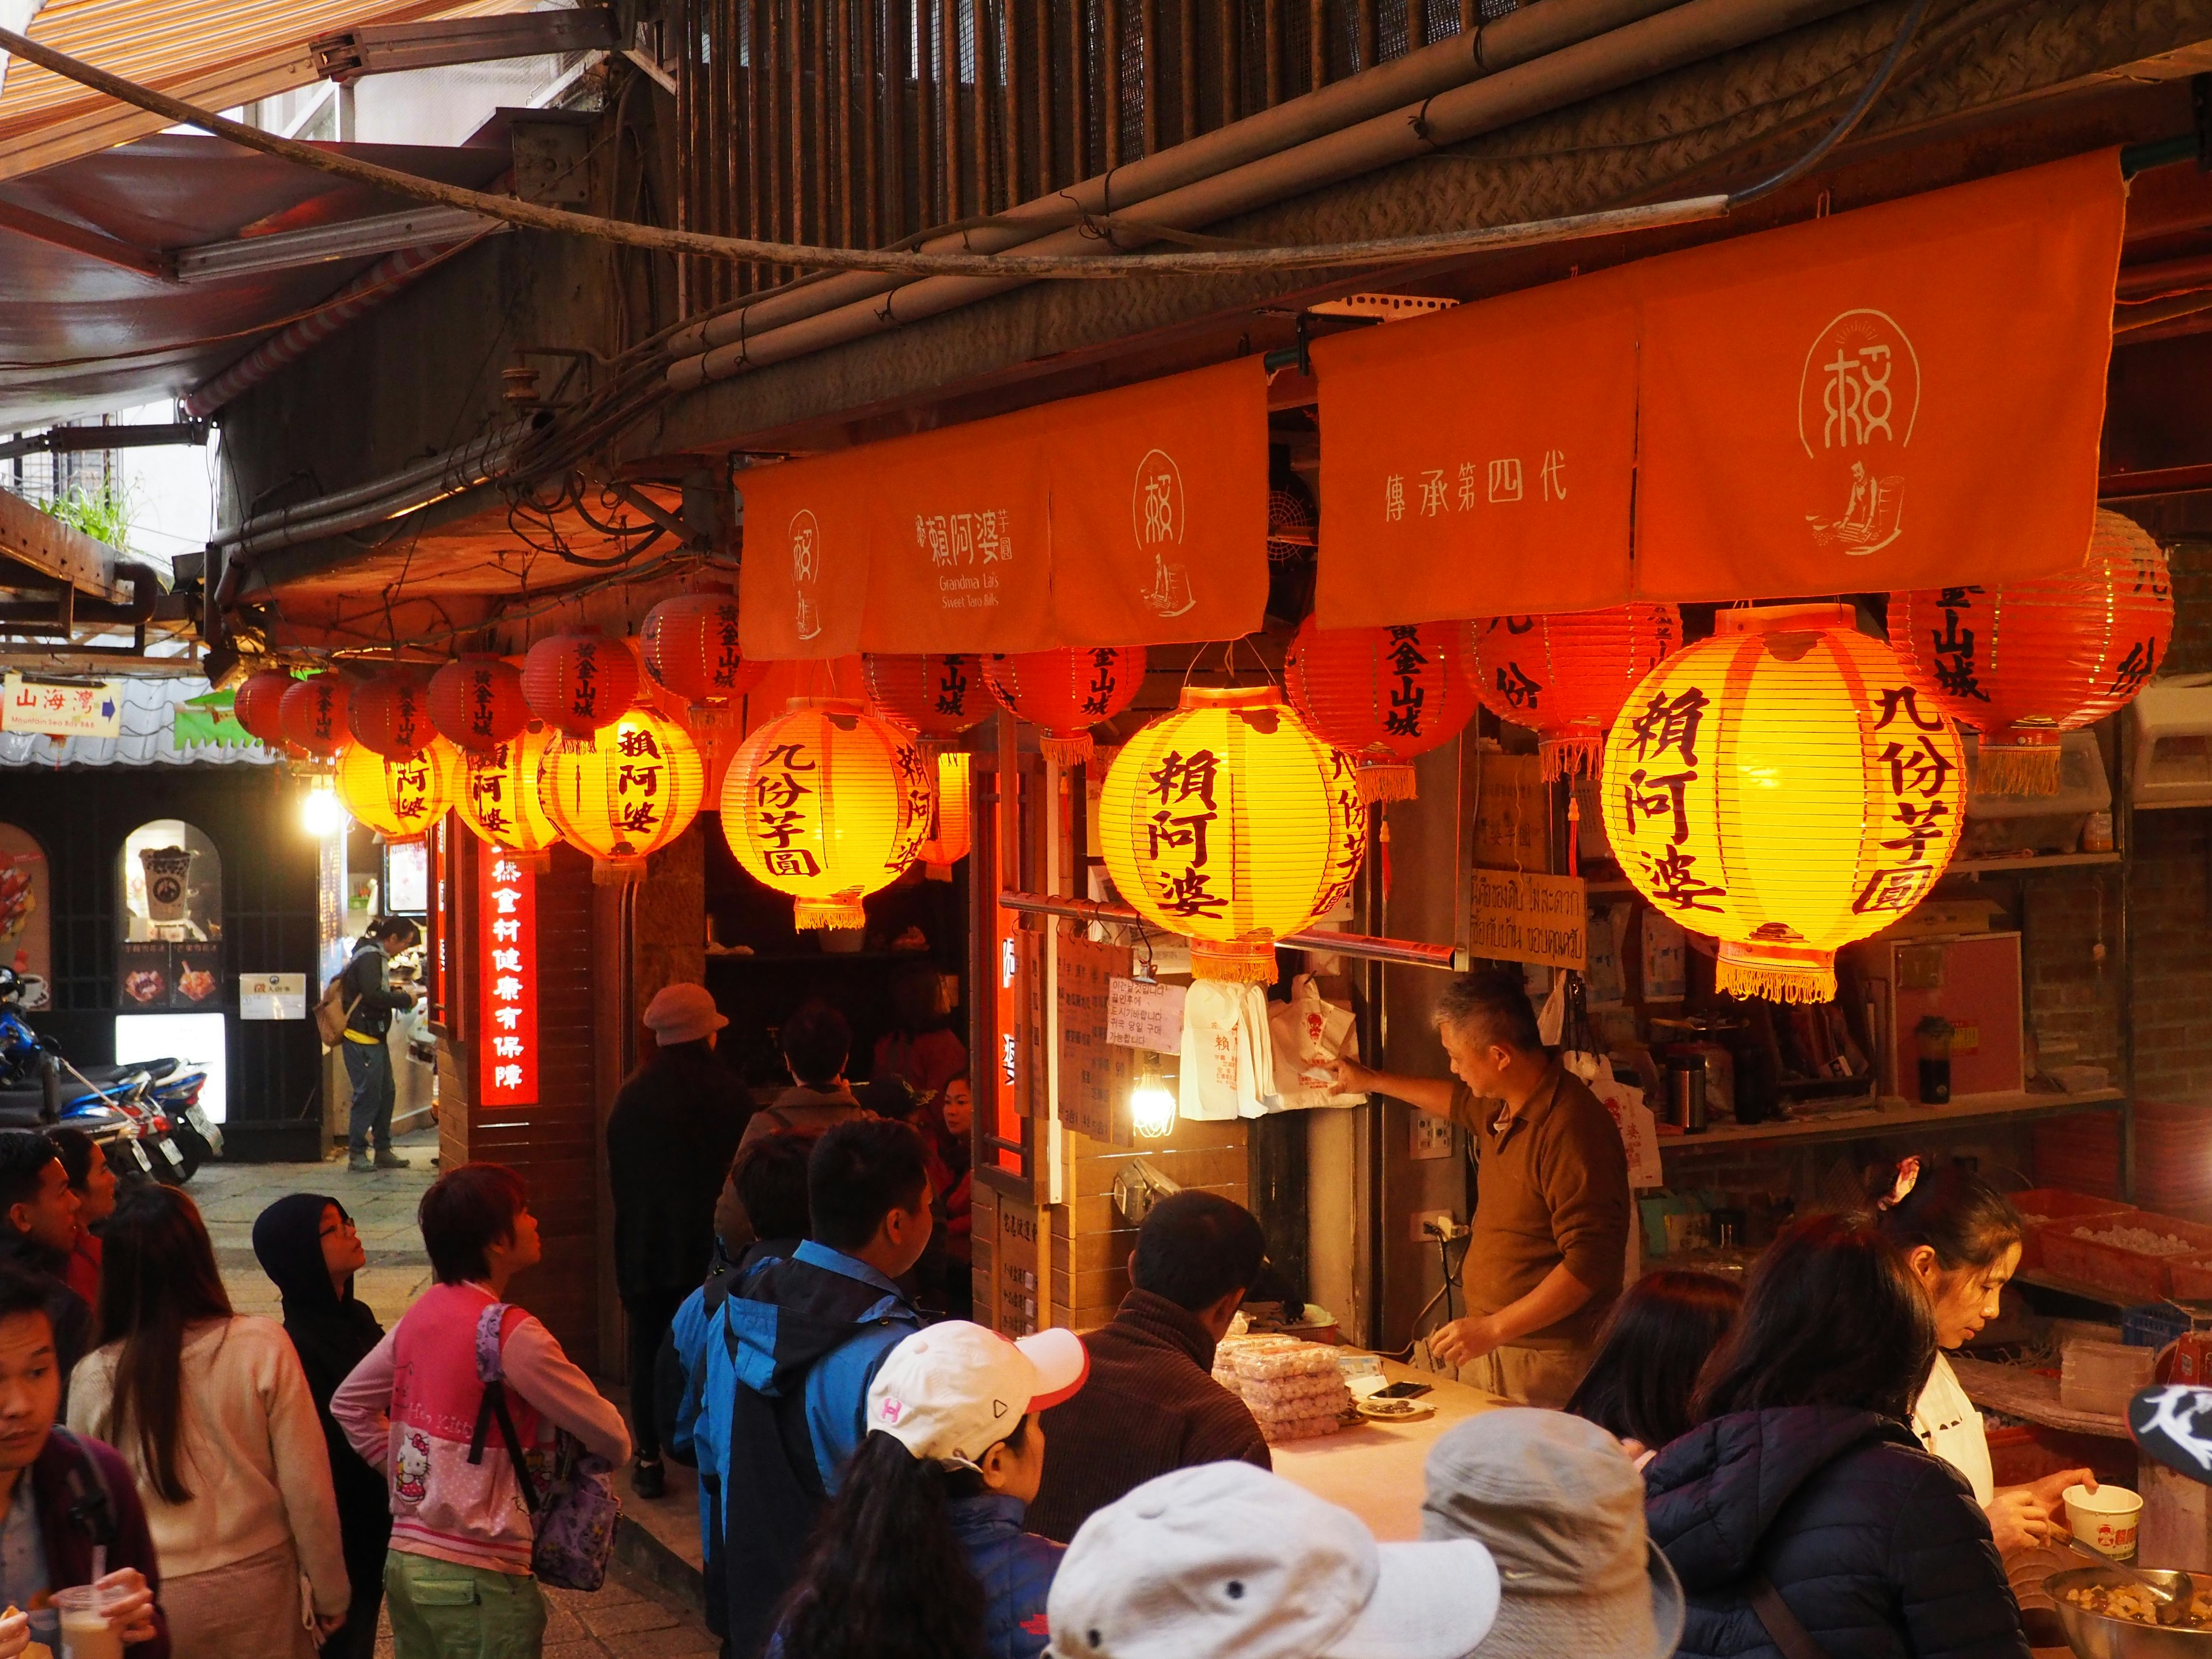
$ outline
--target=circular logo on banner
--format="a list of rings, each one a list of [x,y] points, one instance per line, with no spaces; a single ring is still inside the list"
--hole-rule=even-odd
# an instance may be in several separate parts
[[[823,624],[813,592],[819,577],[820,534],[818,522],[811,510],[803,508],[793,516],[788,531],[794,587],[797,635],[801,640],[811,640],[820,633]]]
[[[1900,453],[1910,444],[1921,398],[1920,365],[1911,341],[1896,320],[1880,310],[1860,308],[1839,313],[1820,332],[1808,349],[1801,374],[1797,415],[1800,441],[1814,466],[1820,501],[1805,515],[1818,545],[1836,547],[1849,556],[1865,556],[1888,545],[1902,533],[1903,474]]]
[[[1170,550],[1181,549],[1187,532],[1187,495],[1178,465],[1171,456],[1157,448],[1148,451],[1137,465],[1132,498],[1132,525],[1138,548],[1155,554],[1153,586],[1143,595],[1146,606],[1163,617],[1178,617],[1194,609],[1196,602],[1186,565],[1166,556]]]

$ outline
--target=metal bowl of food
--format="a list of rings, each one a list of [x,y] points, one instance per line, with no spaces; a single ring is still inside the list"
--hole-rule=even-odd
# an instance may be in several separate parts
[[[2086,1566],[2052,1574],[2045,1581],[2071,1648],[2082,1659],[2212,1659],[2212,1574]],[[2143,1580],[2171,1591],[2193,1587],[2194,1604],[2185,1626],[2166,1627],[2156,1624],[2154,1598],[2140,1587]]]

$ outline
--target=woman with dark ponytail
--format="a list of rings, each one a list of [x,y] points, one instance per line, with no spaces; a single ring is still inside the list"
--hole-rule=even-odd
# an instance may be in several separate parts
[[[1984,1422],[1945,1356],[1969,1341],[1997,1313],[2002,1290],[2019,1267],[2024,1233],[2024,1219],[2005,1196],[1960,1164],[1926,1164],[1917,1157],[1873,1171],[1868,1187],[1883,1232],[1896,1244],[1930,1304],[1939,1352],[1910,1420],[1923,1445],[1964,1474],[1988,1516],[1997,1548],[2008,1558],[2064,1539],[2066,1533],[2062,1493],[2077,1482],[2095,1489],[2095,1476],[2087,1468],[2064,1470],[2023,1486],[1996,1489]]]
[[[771,1659],[1037,1659],[1046,1647],[1046,1599],[1064,1547],[1020,1529],[1043,1472],[1044,1436],[1036,1414],[1074,1394],[1087,1371],[1087,1353],[1073,1333],[1052,1328],[1014,1343],[967,1322],[947,1322],[909,1335],[886,1358],[867,1395],[868,1436],[850,1462],[770,1644]]]

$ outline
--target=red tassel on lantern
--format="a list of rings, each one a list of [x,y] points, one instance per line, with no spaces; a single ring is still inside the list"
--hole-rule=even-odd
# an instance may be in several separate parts
[[[295,748],[324,760],[334,757],[349,740],[347,723],[348,692],[344,681],[334,673],[323,673],[294,683],[280,700],[280,724],[284,738]]]
[[[1044,728],[1040,747],[1047,761],[1063,768],[1085,763],[1096,747],[1089,728],[1127,709],[1141,687],[1146,663],[1144,647],[1062,648],[1017,654],[994,654],[988,660],[984,672],[991,692],[1018,718]]]
[[[383,674],[356,684],[350,693],[347,723],[355,740],[378,755],[401,759],[420,752],[431,740],[435,732],[428,713],[425,687],[420,679],[404,671]]]
[[[1310,617],[1300,627],[1285,661],[1285,688],[1291,703],[1317,737],[1354,757],[1360,797],[1368,802],[1411,799],[1415,795],[1413,758],[1455,738],[1472,716],[1477,702],[1463,659],[1470,652],[1463,623],[1322,629]]]
[[[1633,604],[1585,612],[1489,618],[1468,624],[1475,659],[1477,690],[1483,703],[1502,720],[1536,732],[1545,779],[1600,773],[1605,737],[1636,684],[1681,643],[1680,614],[1673,605]]]
[[[702,592],[662,600],[647,614],[641,633],[641,654],[648,678],[685,704],[685,721],[704,744],[716,740],[729,720],[729,706],[757,688],[769,672],[768,663],[743,657],[739,648],[738,603],[733,595]]]
[[[862,658],[862,673],[867,702],[873,713],[926,738],[951,738],[980,723],[993,709],[982,672],[983,658],[974,654],[945,653],[911,655],[869,653]]]
[[[582,753],[591,750],[592,734],[618,720],[637,701],[640,677],[639,658],[627,641],[586,634],[565,634],[541,640],[527,652],[522,672],[524,696],[532,712],[562,734],[556,745],[562,753]]]
[[[528,726],[532,714],[524,696],[521,672],[499,656],[471,653],[443,665],[429,679],[425,703],[435,729],[465,752],[482,754],[518,738]]]
[[[1889,636],[1937,685],[1949,713],[1981,733],[1976,787],[1996,794],[2056,794],[2061,787],[2061,737],[2129,704],[2154,673],[2172,638],[2174,607],[2166,558],[2156,541],[2131,520],[2109,510],[2098,510],[2087,558],[2079,574],[1986,586],[1895,592],[1889,597]]]
[[[281,750],[289,746],[282,726],[281,705],[284,695],[297,683],[288,672],[272,669],[258,671],[248,676],[235,692],[233,713],[240,726],[264,746]]]

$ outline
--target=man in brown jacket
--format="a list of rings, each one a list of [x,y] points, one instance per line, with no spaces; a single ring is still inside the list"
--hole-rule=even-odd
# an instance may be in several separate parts
[[[1243,1461],[1271,1469],[1271,1454],[1244,1403],[1211,1378],[1215,1350],[1265,1260],[1265,1238],[1257,1220],[1243,1207],[1215,1194],[1188,1189],[1163,1199],[1145,1218],[1129,1263],[1133,1288],[1109,1324],[1083,1336],[1091,1364],[1085,1385],[1072,1399],[1043,1413],[1042,1423],[1048,1451],[1041,1488],[1023,1523],[1029,1531],[1066,1543],[1090,1515],[1157,1476],[1209,1462]]]
[[[1477,1201],[1462,1273],[1469,1315],[1430,1334],[1431,1357],[1466,1381],[1528,1405],[1563,1407],[1587,1368],[1595,1333],[1621,1288],[1630,1222],[1630,1198],[1625,1149],[1607,1109],[1543,1046],[1528,995],[1516,975],[1493,969],[1455,979],[1438,1005],[1435,1020],[1455,1076],[1451,1081],[1376,1073],[1347,1061],[1334,1062],[1339,1090],[1386,1093],[1468,1130],[1477,1165]]]

